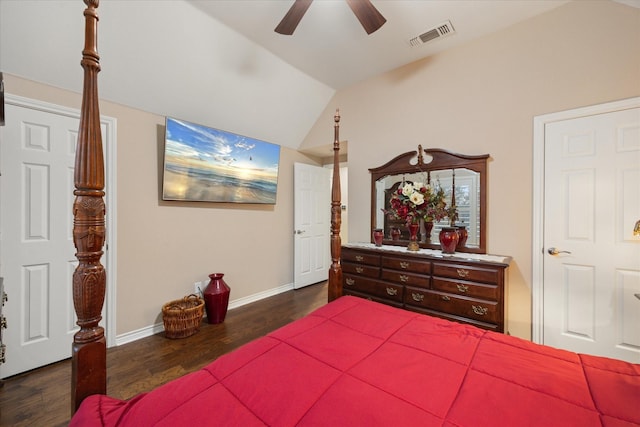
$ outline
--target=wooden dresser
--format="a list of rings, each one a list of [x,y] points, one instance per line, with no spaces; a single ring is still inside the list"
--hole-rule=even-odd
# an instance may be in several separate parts
[[[505,333],[505,307],[506,295],[505,278],[511,257],[460,253],[445,256],[438,250],[422,249],[418,252],[409,252],[405,248],[389,246],[376,247],[372,244],[351,244],[342,246],[343,294],[361,297],[413,311],[475,325],[482,328]]]

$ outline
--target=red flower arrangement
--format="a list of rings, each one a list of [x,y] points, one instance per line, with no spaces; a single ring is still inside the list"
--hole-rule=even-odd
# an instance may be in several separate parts
[[[430,184],[405,182],[392,195],[389,209],[382,209],[391,219],[404,220],[407,225],[412,224],[417,224],[421,218],[427,221],[439,221],[448,216],[448,211],[446,206],[444,190],[438,185],[434,187]]]

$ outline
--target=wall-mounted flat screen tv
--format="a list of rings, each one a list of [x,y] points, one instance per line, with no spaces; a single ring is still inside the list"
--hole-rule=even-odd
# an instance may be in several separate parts
[[[164,163],[162,194],[163,200],[269,204],[276,204],[276,199],[280,146],[233,133],[167,117],[166,122]]]

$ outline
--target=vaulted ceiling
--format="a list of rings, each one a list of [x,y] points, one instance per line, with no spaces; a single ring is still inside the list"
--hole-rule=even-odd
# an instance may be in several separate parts
[[[380,29],[368,36],[345,0],[315,0],[304,15],[293,35],[287,36],[276,33],[274,29],[292,5],[295,0],[226,1],[188,0],[199,9],[260,45],[310,76],[335,89],[340,89],[365,79],[515,24],[568,2],[567,0],[545,0],[541,1],[519,0],[372,0],[372,3],[387,21]],[[449,21],[453,30],[447,37],[439,37],[427,43],[411,46],[410,40]]]
[[[365,33],[344,0],[314,0],[292,36],[284,36],[273,31],[294,0],[111,0],[99,2],[99,42],[102,70],[99,76],[99,95],[103,99],[160,115],[175,117],[234,132],[293,148],[298,147],[337,91],[373,76],[497,31],[562,5],[567,0],[414,0],[371,0],[388,21],[370,36]],[[0,0],[0,71],[80,93],[82,84],[81,55],[84,31],[83,11],[86,5],[80,0]],[[450,22],[454,33],[411,48],[409,40],[444,22]],[[640,0],[618,0],[638,6]]]

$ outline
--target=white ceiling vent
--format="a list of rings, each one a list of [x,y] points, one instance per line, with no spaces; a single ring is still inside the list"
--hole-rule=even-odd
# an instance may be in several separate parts
[[[418,46],[439,38],[456,33],[450,21],[447,21],[413,38],[409,42],[411,47]]]

